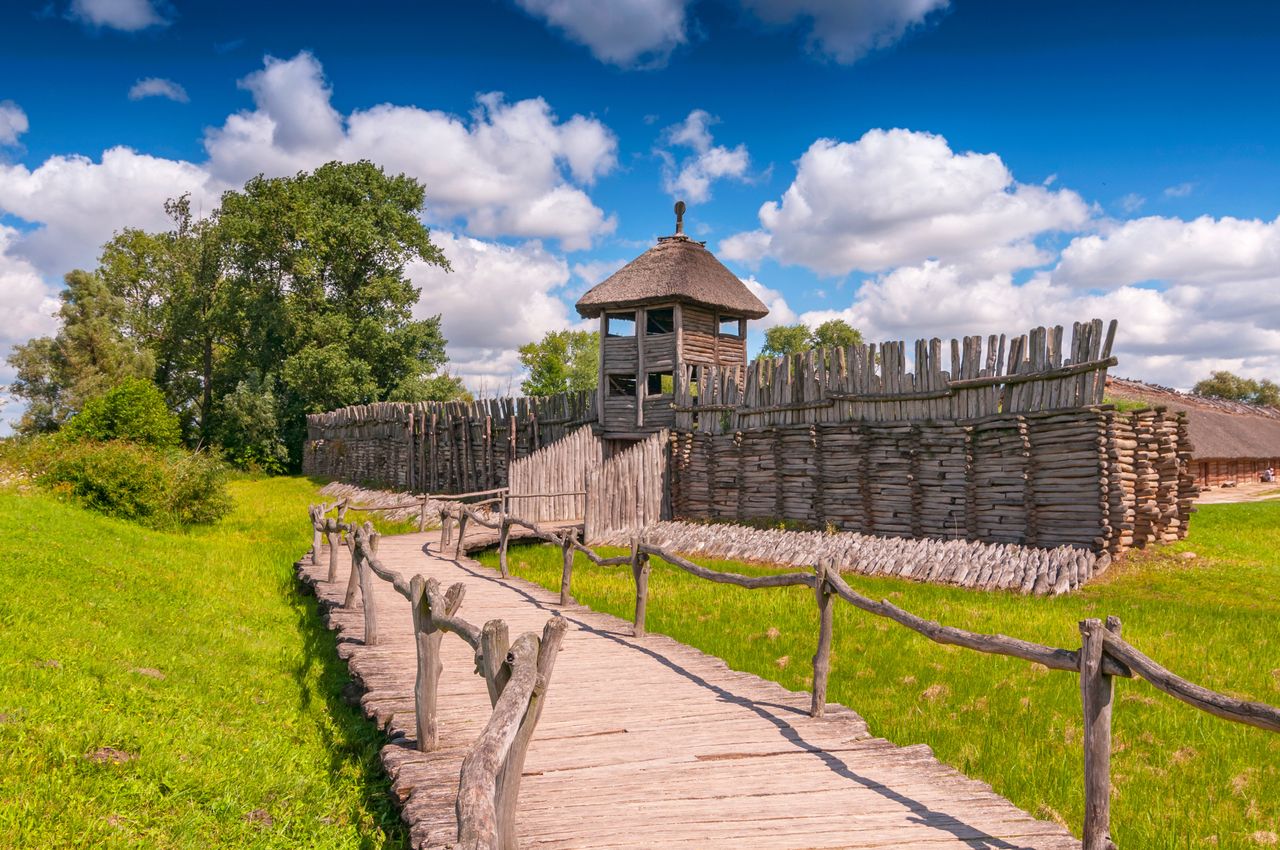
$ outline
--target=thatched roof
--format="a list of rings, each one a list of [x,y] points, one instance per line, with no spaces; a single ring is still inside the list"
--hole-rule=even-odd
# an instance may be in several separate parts
[[[758,319],[768,314],[767,307],[701,243],[682,235],[661,238],[657,244],[583,295],[576,305],[578,312],[585,318],[597,317],[607,309],[635,307],[647,304],[677,301],[696,304],[750,319]]]
[[[1106,393],[1109,398],[1139,401],[1186,413],[1194,460],[1280,457],[1280,410],[1184,393],[1172,389],[1119,378],[1108,378]]]

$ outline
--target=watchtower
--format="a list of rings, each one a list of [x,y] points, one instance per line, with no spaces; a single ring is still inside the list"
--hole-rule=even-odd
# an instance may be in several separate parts
[[[684,365],[746,366],[746,321],[768,315],[766,306],[700,242],[690,239],[683,231],[684,202],[676,202],[676,234],[658,239],[658,243],[582,296],[575,306],[584,318],[599,318],[600,351],[598,412],[602,436],[613,439],[636,439],[674,424],[675,418],[671,405],[676,378]]]

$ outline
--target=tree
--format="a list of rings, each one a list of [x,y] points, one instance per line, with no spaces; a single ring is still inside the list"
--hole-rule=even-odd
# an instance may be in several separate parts
[[[845,320],[837,318],[825,321],[816,328],[813,333],[814,347],[839,348],[845,348],[863,343],[863,338],[861,332],[850,325]]]
[[[1254,405],[1280,407],[1280,386],[1268,379],[1255,380],[1242,377],[1228,371],[1216,371],[1208,378],[1197,383],[1194,388],[1195,394],[1232,400]]]
[[[129,377],[150,378],[155,360],[122,332],[124,303],[110,292],[99,275],[80,270],[67,273],[58,316],[62,326],[55,336],[36,338],[15,347],[7,359],[18,375],[10,387],[12,394],[27,399],[28,407],[18,424],[18,430],[23,433],[55,431],[90,398],[100,395]]]
[[[598,386],[599,334],[595,331],[554,331],[546,334],[541,341],[527,344],[518,349],[520,362],[529,371],[529,377],[522,381],[521,391],[530,396],[546,396],[567,391],[593,390]]]
[[[776,357],[802,352],[813,348],[813,330],[808,326],[802,323],[791,325],[778,325],[767,329],[765,335],[765,343],[761,350],[761,356]]]
[[[150,380],[136,377],[127,378],[105,393],[87,400],[82,410],[72,416],[62,428],[60,432],[70,439],[101,441],[120,440],[163,448],[177,447],[181,441],[181,428],[178,419],[170,410],[162,393]]]

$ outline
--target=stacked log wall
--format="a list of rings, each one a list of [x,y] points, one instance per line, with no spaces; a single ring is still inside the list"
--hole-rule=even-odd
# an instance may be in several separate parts
[[[1117,555],[1131,547],[1183,538],[1196,492],[1184,415],[1155,410],[1126,413],[1102,407],[1023,414],[1001,414],[969,420],[931,421],[804,423],[716,434],[688,431],[672,433],[671,490],[675,518],[766,523],[789,521],[805,526],[895,537],[973,540],[1050,548],[1073,546]]]

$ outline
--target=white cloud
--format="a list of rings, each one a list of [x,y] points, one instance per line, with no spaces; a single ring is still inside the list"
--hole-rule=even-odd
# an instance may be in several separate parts
[[[130,88],[128,95],[130,100],[139,100],[150,97],[160,97],[183,103],[189,102],[189,97],[184,87],[174,81],[162,78],[149,77],[140,79]]]
[[[753,276],[741,279],[743,283],[768,309],[768,315],[760,320],[749,323],[749,327],[757,328],[762,330],[777,325],[795,324],[799,317],[788,304],[783,294],[777,290],[771,289]]]
[[[1074,191],[1016,182],[997,154],[954,153],[942,136],[899,129],[875,129],[852,143],[820,138],[800,158],[795,179],[778,202],[767,202],[758,211],[762,229],[732,236],[719,246],[724,257],[750,263],[769,255],[786,264],[802,265],[824,275],[842,275],[854,270],[877,271],[931,259],[968,262],[987,269],[1010,268],[1047,261],[1034,246],[1034,239],[1047,232],[1077,230],[1089,221],[1090,209]]]
[[[167,199],[190,191],[194,210],[210,211],[216,203],[221,189],[202,168],[191,163],[144,155],[123,146],[105,150],[99,163],[82,156],[53,156],[32,170],[21,164],[0,165],[0,210],[40,226],[23,236],[10,250],[30,260],[45,274],[56,278],[75,267],[93,267],[101,245],[117,230],[129,227],[163,230],[168,223],[162,206]]]
[[[1136,193],[1128,193],[1120,199],[1119,206],[1125,213],[1130,214],[1136,213],[1146,202],[1146,198]]]
[[[1183,183],[1168,187],[1163,190],[1164,196],[1170,198],[1180,198],[1189,196],[1192,192],[1195,184],[1188,182]]]
[[[166,25],[170,22],[160,14],[152,0],[73,0],[69,12],[70,17],[98,27],[109,28],[132,32],[158,25]]]
[[[714,144],[709,127],[719,121],[703,109],[695,109],[680,123],[668,128],[663,135],[668,145],[686,147],[692,151],[692,155],[686,157],[677,164],[676,157],[668,151],[659,151],[664,163],[663,174],[664,189],[671,195],[697,203],[709,200],[711,196],[711,184],[718,179],[745,180],[750,164],[749,153],[744,143],[732,148]]]
[[[811,49],[840,63],[852,63],[873,50],[885,48],[899,40],[909,28],[922,24],[928,15],[949,5],[949,0],[742,0],[743,5],[763,21],[776,24],[788,24],[798,20],[809,23],[809,45]]]
[[[221,127],[207,131],[205,144],[210,156],[209,169],[221,180],[234,185],[258,173],[287,174],[332,160],[371,159],[393,172],[405,172],[426,185],[429,216],[439,223],[462,217],[473,235],[557,238],[568,251],[588,247],[596,236],[612,232],[617,223],[594,204],[582,188],[616,167],[617,138],[597,119],[576,115],[561,123],[545,100],[538,97],[508,104],[499,93],[482,95],[468,122],[444,112],[384,104],[343,116],[331,106],[331,93],[318,60],[305,51],[290,60],[267,59],[265,68],[241,83],[253,94],[256,109],[231,115]]]
[[[1110,288],[1156,280],[1174,284],[1204,285],[1222,283],[1236,284],[1280,279],[1280,218],[1270,222],[1227,217],[1216,219],[1206,215],[1190,221],[1152,216],[1118,223],[1101,233],[1077,237],[1063,250],[1061,260],[1053,274],[1054,281],[1081,288]]]
[[[509,383],[517,393],[521,370],[516,353],[517,346],[541,339],[546,332],[576,326],[577,319],[555,293],[570,280],[570,270],[564,258],[549,252],[536,240],[513,247],[435,230],[431,237],[451,263],[451,273],[423,263],[412,264],[407,272],[414,283],[423,289],[414,313],[418,318],[442,314],[442,330],[448,341],[449,370],[463,378],[473,392],[504,393]],[[508,305],[519,305],[519,309],[504,309]]]
[[[664,65],[672,50],[686,42],[686,8],[691,0],[615,0],[605,3],[594,0],[517,0],[518,4],[530,14],[543,20],[575,42],[586,46],[598,60],[623,67]]]
[[[53,287],[47,284],[33,265],[10,250],[21,235],[13,228],[0,225],[0,292],[4,305],[4,321],[0,323],[0,411],[5,416],[0,422],[0,436],[10,433],[9,420],[21,415],[24,404],[5,397],[3,390],[17,375],[5,361],[14,346],[35,337],[49,335],[56,331],[57,322],[54,317],[61,304]]]
[[[0,101],[0,146],[17,144],[19,137],[29,129],[28,117],[22,109],[15,102],[8,100]]]

